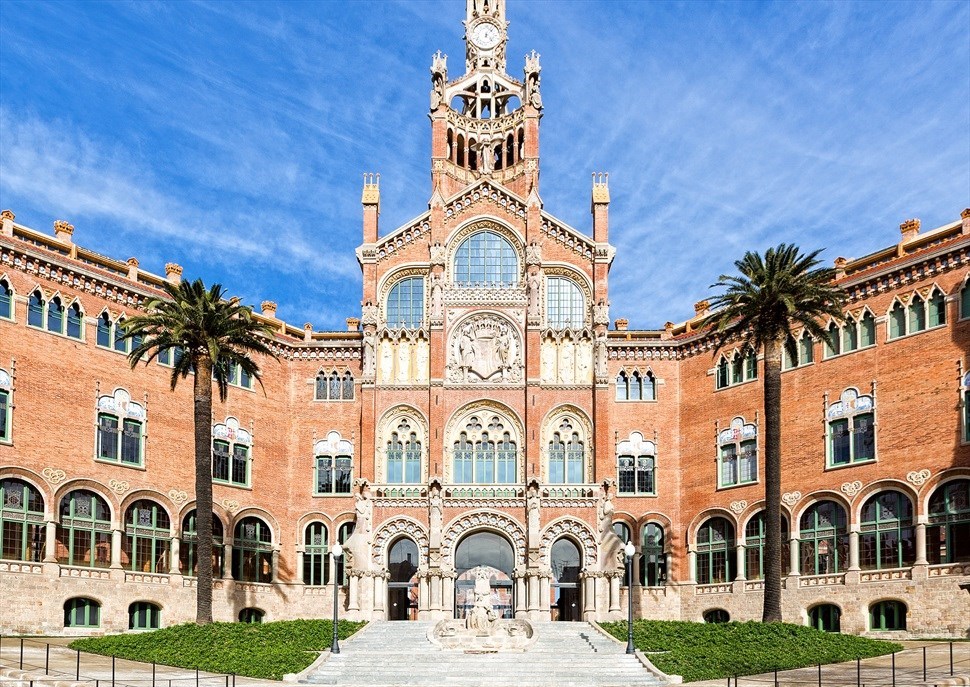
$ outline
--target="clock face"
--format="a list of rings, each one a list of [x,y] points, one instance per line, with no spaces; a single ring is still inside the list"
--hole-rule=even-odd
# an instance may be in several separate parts
[[[500,40],[500,33],[497,27],[490,23],[486,22],[478,25],[472,30],[472,39],[476,46],[483,49],[490,49],[496,46]]]

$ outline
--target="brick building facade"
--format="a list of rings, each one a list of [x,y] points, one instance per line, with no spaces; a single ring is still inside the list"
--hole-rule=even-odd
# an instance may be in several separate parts
[[[263,390],[240,372],[212,418],[217,550],[214,613],[217,620],[319,617],[330,607],[336,577],[346,617],[399,619],[460,617],[477,570],[486,568],[498,612],[539,620],[620,618],[631,599],[623,577],[622,543],[635,543],[633,606],[641,618],[760,619],[763,486],[759,453],[763,419],[760,359],[730,346],[718,351],[701,324],[707,312],[703,300],[692,319],[657,330],[631,331],[621,319],[610,329],[608,276],[615,249],[608,242],[609,187],[605,176],[593,176],[589,235],[546,213],[538,192],[541,101],[539,55],[528,54],[521,82],[505,72],[506,21],[504,0],[467,0],[465,74],[449,81],[446,57],[433,57],[431,183],[427,212],[381,236],[379,178],[368,176],[363,187],[362,309],[343,332],[318,332],[279,321],[269,301],[258,317],[274,327],[279,361],[261,360]],[[3,530],[0,588],[18,604],[1,604],[0,632],[91,632],[174,624],[194,618],[194,483],[191,384],[169,389],[170,366],[163,360],[130,370],[117,324],[182,272],[170,263],[165,278],[76,245],[71,224],[56,221],[53,236],[18,224],[12,211],[3,211],[0,239],[0,514]],[[970,622],[970,598],[959,586],[970,581],[970,209],[959,220],[924,233],[915,220],[902,224],[899,243],[855,261],[837,260],[838,282],[850,296],[846,322],[833,325],[835,348],[805,336],[783,374],[783,498],[788,548],[783,605],[786,620],[846,631],[964,635]],[[328,551],[339,540],[348,556],[335,562]]]

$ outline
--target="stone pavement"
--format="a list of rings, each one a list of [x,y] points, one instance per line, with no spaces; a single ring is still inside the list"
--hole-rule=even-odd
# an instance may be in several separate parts
[[[821,666],[821,686],[826,687],[941,687],[952,685],[970,685],[970,642],[953,642],[953,655],[954,673],[951,677],[949,656],[950,648],[949,642],[903,641],[905,650],[895,655],[895,682],[893,675],[893,656],[889,655],[860,661],[825,665]],[[778,672],[776,683],[774,673],[739,677],[736,683],[732,677],[729,685],[736,687],[819,687],[819,671],[817,667]],[[688,683],[693,687],[726,687],[728,680],[724,679]],[[926,680],[923,679],[923,647],[926,647]]]

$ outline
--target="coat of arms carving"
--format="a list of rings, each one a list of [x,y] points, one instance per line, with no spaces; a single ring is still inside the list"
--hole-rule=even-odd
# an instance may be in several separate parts
[[[494,383],[512,383],[520,381],[522,377],[521,344],[516,327],[496,316],[484,315],[467,320],[452,332],[449,349],[448,378],[450,382],[463,384]]]

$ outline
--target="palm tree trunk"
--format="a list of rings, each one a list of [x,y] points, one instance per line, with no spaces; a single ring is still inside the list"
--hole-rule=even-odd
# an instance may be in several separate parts
[[[197,587],[197,625],[212,623],[213,554],[212,517],[212,475],[211,471],[212,375],[211,361],[206,355],[197,360],[194,382],[194,407],[196,515]]]
[[[780,341],[765,343],[764,350],[765,466],[765,494],[766,512],[765,516],[764,589],[763,622],[782,622],[781,601],[782,552],[781,539],[781,362],[783,347]]]

